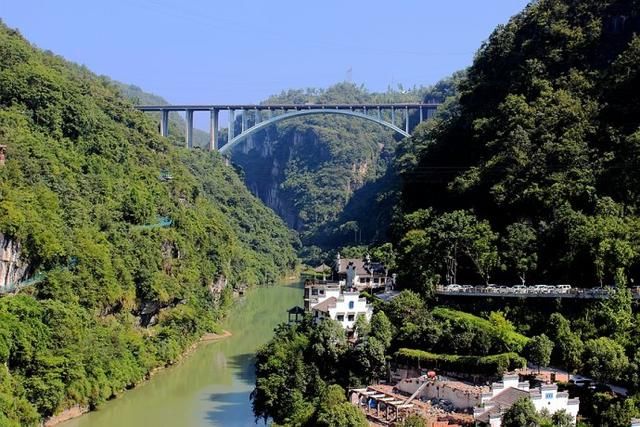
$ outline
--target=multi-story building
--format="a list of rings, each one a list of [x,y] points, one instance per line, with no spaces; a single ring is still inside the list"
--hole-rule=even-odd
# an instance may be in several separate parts
[[[319,283],[311,282],[305,283],[304,296],[304,305],[305,311],[312,313],[313,319],[318,322],[324,319],[330,318],[341,323],[344,329],[349,331],[353,330],[357,317],[362,315],[370,322],[373,312],[373,307],[367,303],[366,299],[360,297],[360,293],[353,287],[343,290],[343,284],[334,282],[323,282]]]
[[[393,287],[395,275],[390,276],[388,271],[382,263],[372,261],[368,254],[364,259],[356,258],[342,258],[338,253],[334,267],[334,272],[338,279],[346,281],[348,276],[353,278],[353,284],[347,283],[347,286],[352,286],[359,290]]]

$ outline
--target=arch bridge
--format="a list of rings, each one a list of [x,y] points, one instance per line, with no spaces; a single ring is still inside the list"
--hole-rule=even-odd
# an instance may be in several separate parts
[[[410,136],[410,113],[417,113],[420,122],[431,117],[440,104],[436,103],[396,103],[392,104],[378,103],[369,103],[365,104],[282,104],[260,105],[142,105],[135,107],[142,112],[160,112],[160,133],[164,136],[168,136],[169,118],[169,112],[185,112],[185,147],[193,148],[193,121],[194,113],[199,111],[210,112],[210,139],[208,145],[209,150],[218,150],[222,153],[228,153],[238,144],[251,135],[277,122],[291,118],[319,114],[329,114],[349,116],[371,121],[388,128],[406,137]],[[219,148],[219,115],[220,111],[227,111],[229,120],[227,144]],[[235,136],[235,119],[238,112],[241,116],[241,132]],[[402,122],[399,127],[398,121]]]

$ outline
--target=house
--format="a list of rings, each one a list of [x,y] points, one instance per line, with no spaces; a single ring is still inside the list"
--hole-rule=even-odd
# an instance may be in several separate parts
[[[631,419],[631,427],[640,427],[640,419],[638,418],[635,418]]]
[[[504,375],[502,381],[493,383],[489,392],[482,395],[480,406],[474,408],[474,418],[477,422],[494,427],[501,427],[502,415],[518,400],[523,397],[531,399],[535,409],[539,412],[545,409],[551,414],[561,410],[566,410],[573,418],[575,422],[579,407],[579,399],[569,399],[568,392],[559,392],[556,384],[545,384],[537,388],[529,389],[529,382],[519,382],[519,375]]]
[[[393,287],[395,275],[389,276],[388,271],[383,263],[372,261],[368,254],[364,259],[356,258],[342,258],[338,252],[334,267],[334,272],[338,279],[347,281],[347,286],[352,286],[360,290],[372,288],[376,288]],[[352,278],[353,282],[347,280]]]
[[[367,303],[366,298],[360,298],[360,293],[353,287],[343,290],[341,283],[329,282],[324,282],[318,283],[309,281],[305,283],[304,296],[304,307],[305,311],[312,313],[314,321],[318,322],[324,319],[330,318],[341,323],[344,329],[350,331],[354,328],[355,322],[359,315],[363,315],[370,322],[373,312],[373,307]]]

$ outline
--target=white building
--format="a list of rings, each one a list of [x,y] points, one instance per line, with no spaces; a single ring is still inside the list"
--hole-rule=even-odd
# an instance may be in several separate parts
[[[570,399],[567,392],[558,392],[557,384],[547,384],[530,390],[528,382],[520,382],[518,375],[505,375],[502,382],[493,383],[490,392],[482,395],[481,406],[474,408],[474,418],[479,422],[495,427],[501,427],[502,416],[516,401],[523,397],[529,398],[538,412],[545,409],[551,414],[561,410],[567,411],[573,418],[575,422],[579,407],[579,399]]]
[[[380,262],[372,261],[368,254],[364,259],[354,258],[342,258],[338,252],[335,262],[334,270],[339,280],[345,280],[348,287],[354,287],[360,290],[393,287],[395,275],[389,275],[385,266]]]
[[[373,313],[373,307],[367,303],[366,298],[360,298],[359,292],[355,290],[343,291],[339,283],[323,283],[319,284],[312,283],[305,285],[305,309],[311,312],[315,321],[320,321],[327,318],[335,320],[341,323],[344,329],[352,330],[359,315],[364,315],[368,322],[370,321]]]

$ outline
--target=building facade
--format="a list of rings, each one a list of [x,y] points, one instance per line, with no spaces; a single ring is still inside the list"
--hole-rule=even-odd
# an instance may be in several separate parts
[[[474,418],[480,423],[494,427],[500,427],[502,422],[502,415],[520,398],[530,398],[538,413],[545,409],[551,414],[563,410],[570,414],[575,422],[579,407],[579,399],[570,399],[567,392],[559,392],[556,384],[546,384],[530,390],[528,382],[519,382],[519,375],[504,375],[503,381],[492,384],[490,392],[483,394],[480,406],[474,408]]]
[[[373,313],[373,307],[367,303],[366,299],[360,297],[360,292],[352,288],[343,291],[341,284],[333,282],[325,283],[316,283],[310,282],[305,284],[304,297],[304,305],[305,311],[312,313],[314,321],[318,322],[328,318],[339,322],[345,330],[353,330],[357,318],[361,315],[365,317],[367,321],[370,321]]]
[[[359,290],[393,287],[395,275],[390,275],[383,263],[372,261],[368,254],[364,259],[356,258],[343,258],[337,253],[334,269],[335,275],[339,281],[345,281],[347,287],[354,287]]]

